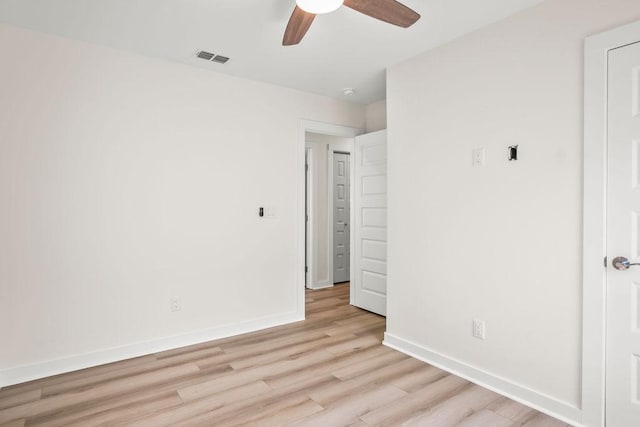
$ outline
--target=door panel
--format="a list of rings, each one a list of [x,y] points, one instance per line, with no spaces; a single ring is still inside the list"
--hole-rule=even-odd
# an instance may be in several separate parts
[[[349,154],[341,153],[333,153],[333,211],[334,220],[333,229],[333,240],[334,244],[333,257],[333,282],[338,283],[345,282],[350,280],[350,235],[349,231],[350,203],[350,158]]]
[[[640,173],[639,169],[640,115],[640,42],[609,52],[608,113],[608,186],[607,221],[607,249],[609,261],[618,256],[627,257],[633,263],[640,262]],[[606,415],[608,427],[620,427],[638,425],[640,418],[640,265],[620,272],[610,264],[607,271]]]
[[[387,267],[387,192],[386,130],[361,136],[355,138],[355,156],[354,160],[355,174],[354,193],[356,198],[354,206],[356,210],[354,228],[355,237],[354,258],[354,274],[351,282],[354,289],[354,305],[381,315],[386,315]]]

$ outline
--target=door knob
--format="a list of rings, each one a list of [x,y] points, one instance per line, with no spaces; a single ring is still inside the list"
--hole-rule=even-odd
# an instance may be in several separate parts
[[[640,263],[632,263],[625,257],[620,256],[613,259],[612,264],[615,269],[623,271],[628,270],[631,266],[635,266],[640,265]]]

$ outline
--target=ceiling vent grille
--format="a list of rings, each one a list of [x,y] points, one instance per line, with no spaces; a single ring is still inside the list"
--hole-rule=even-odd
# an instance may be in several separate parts
[[[215,54],[208,52],[204,51],[200,51],[196,53],[196,55],[197,57],[202,59],[209,60],[213,59],[215,56]]]
[[[199,51],[194,55],[198,58],[213,62],[219,63],[220,64],[224,64],[230,60],[230,58],[221,55],[217,55],[213,53],[205,51]]]
[[[218,55],[217,55],[211,60],[214,62],[215,62],[223,64],[227,62],[230,58],[224,56]]]

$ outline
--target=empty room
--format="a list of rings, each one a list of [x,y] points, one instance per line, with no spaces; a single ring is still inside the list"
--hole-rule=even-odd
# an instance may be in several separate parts
[[[638,427],[640,417],[640,2],[633,0],[0,0],[0,426],[289,426]]]

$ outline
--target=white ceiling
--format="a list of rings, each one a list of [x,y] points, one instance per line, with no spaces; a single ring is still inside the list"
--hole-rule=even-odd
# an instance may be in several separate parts
[[[220,72],[365,104],[385,99],[385,71],[387,67],[541,2],[540,0],[403,0],[405,4],[423,16],[412,28],[404,29],[381,22],[344,7],[333,13],[318,16],[301,45],[286,47],[281,46],[283,33],[296,0],[0,0],[0,21],[32,29],[175,61]],[[197,50],[204,50],[230,57],[230,61],[225,66],[193,57]],[[348,97],[342,94],[342,88],[355,88],[355,95]]]

